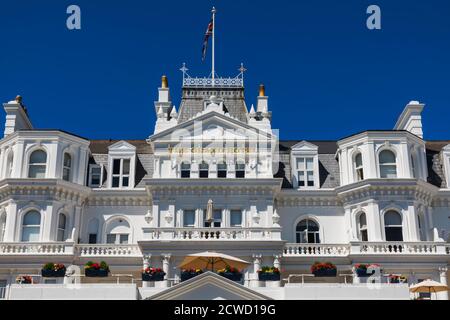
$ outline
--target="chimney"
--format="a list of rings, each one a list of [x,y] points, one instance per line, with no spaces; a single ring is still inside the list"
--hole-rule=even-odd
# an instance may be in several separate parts
[[[418,136],[423,139],[422,118],[421,114],[424,108],[425,104],[422,104],[417,101],[411,101],[405,108],[399,117],[395,126],[393,130],[405,130],[410,132]]]
[[[170,92],[168,84],[168,80],[167,76],[163,75],[161,79],[161,86],[158,90],[158,101],[155,102],[155,112],[158,113],[160,106],[162,109],[164,114],[167,114],[171,106]]]
[[[4,133],[4,137],[5,137],[19,130],[26,129],[34,129],[28,116],[27,110],[22,101],[22,96],[17,96],[14,100],[3,104],[6,115],[5,128]]]
[[[268,113],[268,98],[265,94],[265,87],[262,83],[260,86],[259,93],[259,95],[257,99],[257,111],[258,113],[262,113],[263,115]]]

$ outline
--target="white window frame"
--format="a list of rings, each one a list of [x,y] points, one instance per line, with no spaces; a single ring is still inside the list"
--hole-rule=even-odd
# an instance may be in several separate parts
[[[49,156],[48,152],[44,149],[40,148],[39,148],[32,150],[28,155],[27,174],[27,178],[32,179],[45,179],[47,176],[48,168]],[[44,166],[45,168],[44,176],[45,177],[41,178],[30,177],[30,170],[32,166]],[[44,163],[31,163],[31,157],[33,153],[38,152],[36,151],[40,151],[45,153],[46,155],[46,162]]]
[[[22,216],[21,219],[21,224],[20,241],[26,243],[34,243],[39,242],[41,241],[42,229],[42,222],[43,216],[42,212],[39,211],[41,210],[33,209],[29,209],[31,210],[27,210]],[[39,228],[38,236],[38,240],[36,241],[25,241],[23,240],[25,227],[26,228]],[[31,212],[36,212],[38,213],[40,218],[39,225],[26,225],[24,224],[26,215],[30,213]]]
[[[388,148],[384,148],[380,150],[379,151],[377,155],[377,161],[378,165],[379,177],[381,179],[395,179],[399,177],[399,176],[398,156],[395,150]],[[388,151],[392,153],[394,155],[395,159],[395,163],[384,163],[382,164],[380,160],[381,153],[385,151]],[[382,166],[393,166],[395,165],[396,172],[396,176],[394,177],[382,177]]]
[[[364,164],[363,160],[363,155],[361,151],[357,151],[354,156],[353,159],[353,163],[355,179],[355,182],[363,181],[365,179]],[[358,166],[356,159],[359,155],[361,158],[361,164]],[[359,176],[359,172],[361,172],[362,176],[362,177]]]
[[[292,147],[291,152],[291,160],[292,182],[294,189],[316,189],[320,188],[320,176],[319,167],[318,150],[318,146],[305,141],[303,141]],[[313,158],[313,176],[314,186],[307,186],[307,176],[305,176],[305,186],[299,186],[299,179],[297,167],[298,159],[301,158]],[[312,170],[306,170],[306,159],[304,172],[310,171]]]
[[[125,245],[131,244],[130,243],[130,239],[131,237],[130,233],[110,233],[106,235],[106,244]],[[122,243],[121,237],[123,236],[127,236],[127,241],[126,243]],[[108,237],[110,237],[110,236],[115,238],[114,241],[115,242],[108,242]]]
[[[113,158],[112,160],[111,175],[111,188],[118,189],[126,188],[130,188],[130,184],[131,166],[131,159],[129,158]],[[120,162],[119,169],[119,173],[117,174],[114,173],[114,162],[117,160],[121,161]],[[124,163],[125,161],[129,161],[129,170],[128,174],[124,174]],[[114,178],[118,178],[119,180],[119,186],[113,186],[113,182]],[[126,186],[122,185],[125,178],[128,178],[128,185]]]
[[[57,241],[62,242],[66,240],[66,235],[68,216],[64,213],[62,212],[58,214],[57,234]],[[61,216],[64,216],[65,220],[64,228],[61,228],[60,226],[60,222]],[[62,239],[60,239],[60,234],[62,231]]]
[[[92,188],[101,188],[103,181],[103,165],[95,164],[89,164],[89,177],[88,186]],[[99,185],[94,185],[92,182],[92,178],[93,174],[92,173],[94,168],[99,169],[100,169]]]
[[[186,209],[184,210],[183,211],[183,217],[182,215],[183,223],[183,228],[194,228],[196,225],[196,214],[195,210],[191,209]],[[186,225],[185,215],[189,212],[189,213],[193,213],[194,219],[193,224],[191,225]]]
[[[362,211],[357,214],[357,223],[358,237],[359,241],[364,242],[365,242],[369,241],[368,236],[368,231],[367,218],[367,214],[363,211]],[[364,228],[361,228],[361,223],[360,223],[362,214],[363,215],[364,215],[366,220],[366,224]],[[367,240],[363,240],[362,233],[365,231]]]
[[[62,173],[62,179],[69,182],[72,181],[72,174],[73,162],[73,158],[72,154],[68,152],[64,152],[63,156]],[[65,158],[67,154],[68,155],[70,159],[70,166],[66,166],[65,162]],[[68,176],[66,180],[65,178],[65,171],[68,170]]]
[[[230,217],[229,219],[230,223],[230,227],[233,228],[241,228],[243,227],[244,219],[243,211],[240,209],[232,209],[228,212],[230,212]],[[241,224],[239,225],[232,225],[232,216],[233,212],[239,212],[241,217]]]
[[[108,181],[107,185],[109,189],[135,189],[135,174],[137,157],[136,154],[136,147],[127,142],[122,140],[108,147],[109,152],[108,155]],[[118,159],[121,159],[120,172],[119,187],[112,188],[113,182],[113,162]],[[130,170],[128,175],[123,175],[123,159],[130,159]],[[124,187],[122,186],[124,176],[128,176],[129,180],[128,186]]]

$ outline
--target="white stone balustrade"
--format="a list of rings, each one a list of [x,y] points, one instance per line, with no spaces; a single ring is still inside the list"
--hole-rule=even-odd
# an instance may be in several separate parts
[[[347,256],[350,252],[350,246],[346,244],[285,244],[283,255],[286,256],[342,256]]]
[[[142,257],[142,254],[140,250],[138,245],[119,245],[109,244],[105,245],[101,244],[93,244],[85,245],[81,244],[76,246],[76,254],[82,257]]]
[[[0,254],[3,255],[62,255],[66,254],[69,255],[73,254],[73,243],[59,242],[52,243],[0,243]]]
[[[444,248],[437,243],[421,242],[407,243],[409,242],[381,242],[377,243],[371,242],[367,242],[363,243],[359,243],[360,249],[361,254],[374,254],[378,255],[393,254],[406,254],[404,255],[413,254],[417,255],[440,254],[445,254],[445,250],[439,250],[439,247]]]
[[[144,240],[150,241],[155,240],[182,240],[189,241],[202,240],[215,241],[213,240],[222,241],[231,241],[254,240],[281,240],[281,228],[144,228]]]

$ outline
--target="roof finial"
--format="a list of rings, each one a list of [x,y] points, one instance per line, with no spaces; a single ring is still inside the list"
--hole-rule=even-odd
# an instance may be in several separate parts
[[[161,85],[162,88],[168,88],[168,79],[166,75],[163,75],[161,81],[162,82]]]
[[[260,84],[259,93],[259,97],[265,97],[265,88],[264,84]]]
[[[22,96],[18,95],[17,95],[15,99],[15,100],[18,104],[22,104],[22,100],[23,100]]]

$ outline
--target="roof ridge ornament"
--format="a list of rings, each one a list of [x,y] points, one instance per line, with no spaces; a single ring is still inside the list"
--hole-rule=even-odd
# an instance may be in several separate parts
[[[192,77],[187,73],[188,69],[185,62],[179,70],[183,73],[183,87],[186,88],[197,88],[195,87],[204,88],[204,87],[211,88],[215,87],[222,88],[244,88],[244,74],[247,70],[242,62],[238,70],[240,73],[235,77],[216,77],[214,78],[210,76],[206,77]]]

